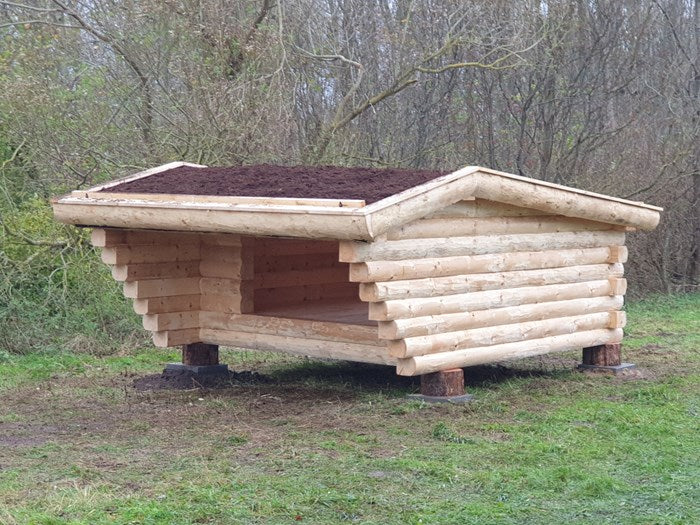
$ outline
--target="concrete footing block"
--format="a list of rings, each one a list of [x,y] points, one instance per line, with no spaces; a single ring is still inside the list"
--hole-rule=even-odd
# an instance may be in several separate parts
[[[194,377],[199,376],[210,378],[218,376],[228,376],[229,372],[228,365],[224,364],[210,365],[188,365],[180,363],[168,363],[165,368],[163,373],[166,375],[190,375]]]
[[[625,373],[637,369],[636,364],[630,363],[622,363],[618,365],[612,365],[608,366],[604,365],[579,364],[577,368],[578,370],[586,372],[593,372],[613,374],[616,375]]]

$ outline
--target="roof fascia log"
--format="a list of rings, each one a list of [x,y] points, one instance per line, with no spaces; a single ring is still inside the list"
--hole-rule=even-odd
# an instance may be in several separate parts
[[[153,199],[130,199],[92,198],[88,194],[181,166],[205,167],[182,162],[175,162],[160,166],[114,181],[53,200],[55,217],[60,221],[72,224],[134,228],[200,231],[216,231],[246,234],[371,241],[395,228],[462,200],[478,198],[539,210],[553,214],[648,230],[654,229],[659,221],[661,208],[475,166],[469,166],[363,207],[336,207],[312,205],[288,205],[289,199],[266,198],[267,204],[248,204],[233,196],[230,203],[221,197],[212,199],[206,196],[187,196],[187,202],[163,201],[163,195]]]

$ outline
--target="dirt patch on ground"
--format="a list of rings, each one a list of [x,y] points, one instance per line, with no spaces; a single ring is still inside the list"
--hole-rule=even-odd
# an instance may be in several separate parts
[[[160,390],[218,389],[224,389],[242,385],[266,384],[273,381],[268,377],[255,372],[246,371],[238,372],[230,371],[226,374],[208,375],[196,375],[187,371],[178,372],[166,371],[160,374],[145,375],[134,380],[133,385],[137,391]]]
[[[108,188],[108,192],[232,196],[345,199],[358,199],[371,203],[442,176],[444,172],[434,171],[337,167],[331,166],[296,166],[252,165],[254,166],[197,168],[191,167],[180,167]]]

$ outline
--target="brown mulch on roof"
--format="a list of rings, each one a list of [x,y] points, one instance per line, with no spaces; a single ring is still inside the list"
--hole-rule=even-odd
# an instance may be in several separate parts
[[[371,203],[427,182],[446,173],[438,171],[338,167],[332,166],[297,166],[253,165],[254,166],[197,168],[183,166],[108,188],[102,191],[129,193],[154,193],[198,195],[237,196],[305,198],[358,199]]]

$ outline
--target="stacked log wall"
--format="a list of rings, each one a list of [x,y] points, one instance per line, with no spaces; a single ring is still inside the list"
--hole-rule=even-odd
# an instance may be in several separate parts
[[[255,310],[260,311],[310,301],[345,299],[349,301],[357,301],[357,285],[348,281],[348,265],[338,261],[338,242],[271,238],[251,238],[254,252],[254,296]]]
[[[132,299],[135,312],[143,316],[143,327],[153,333],[154,345],[164,347],[199,342],[202,312],[237,314],[252,310],[252,298],[251,294],[252,268],[244,255],[243,246],[244,239],[240,235],[156,231],[148,230],[96,229],[92,233],[92,244],[102,249],[101,260],[111,266],[114,279],[123,283],[124,295]]]
[[[369,303],[369,318],[379,322],[378,337],[388,342],[391,356],[398,359],[398,374],[417,375],[455,367],[460,367],[620,341],[625,318],[621,309],[626,288],[623,264],[627,257],[624,228],[607,224],[553,215],[479,199],[457,203],[429,216],[388,232],[384,239],[371,243],[345,241],[340,244],[340,261],[350,263],[350,280],[360,283],[360,297]]]
[[[143,327],[152,332],[154,345],[164,347],[199,342],[289,353],[310,356],[395,365],[396,360],[389,356],[386,341],[378,340],[376,327],[255,315],[255,308],[273,307],[326,297],[340,297],[359,302],[356,284],[347,280],[348,265],[338,261],[338,242],[256,238],[229,234],[214,234],[142,230],[94,229],[92,236],[93,245],[102,249],[102,261],[111,265],[113,278],[124,283],[124,295],[133,300],[134,311],[143,316]]]

